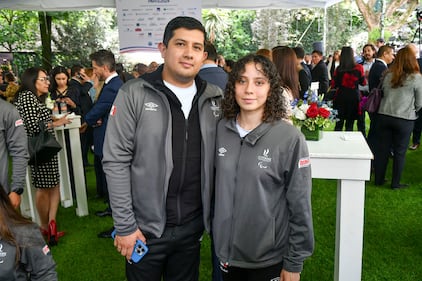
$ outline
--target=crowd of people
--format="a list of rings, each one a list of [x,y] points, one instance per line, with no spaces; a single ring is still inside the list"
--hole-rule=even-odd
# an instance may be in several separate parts
[[[225,59],[206,38],[205,27],[192,17],[176,17],[167,24],[162,41],[157,45],[165,63],[137,64],[129,74],[110,50],[99,50],[90,55],[91,66],[54,67],[50,73],[39,67],[26,68],[18,81],[12,73],[3,74],[8,84],[1,93],[6,101],[0,100],[1,129],[4,137],[0,138],[0,164],[9,165],[8,156],[12,159],[12,183],[8,181],[8,169],[0,175],[0,242],[13,252],[19,266],[0,273],[0,278],[19,274],[34,275],[34,280],[57,280],[54,264],[48,246],[55,246],[65,233],[57,229],[56,217],[60,200],[60,179],[57,155],[45,163],[29,165],[32,183],[36,191],[36,207],[41,220],[38,227],[15,212],[25,187],[24,182],[28,159],[28,140],[44,127],[54,136],[54,128],[73,122],[68,113],[81,115],[81,147],[84,166],[89,166],[88,153],[93,145],[97,197],[104,198],[107,207],[95,215],[113,217],[113,226],[97,235],[101,238],[111,238],[115,232],[114,246],[126,260],[126,276],[128,280],[198,280],[200,243],[204,230],[210,233],[213,270],[213,281],[252,280],[299,281],[305,259],[312,255],[314,244],[311,201],[311,169],[308,150],[304,137],[291,122],[291,103],[304,98],[312,83],[317,82],[320,99],[331,99],[338,114],[335,131],[353,131],[356,122],[374,154],[373,166],[375,185],[384,185],[389,156],[393,155],[392,189],[408,187],[400,181],[412,130],[414,135],[412,149],[418,149],[421,128],[414,125],[422,106],[422,78],[414,45],[407,45],[395,54],[392,46],[365,44],[361,59],[357,61],[355,51],[347,45],[326,60],[321,49],[307,54],[302,47],[275,46],[271,49],[261,49],[236,61]],[[378,112],[369,114],[371,122],[367,136],[362,101],[375,87],[381,87],[384,93]],[[139,263],[132,263],[131,258],[137,239],[146,244],[149,250]],[[25,246],[25,235],[31,235],[34,240],[30,247]]]
[[[412,43],[403,47],[396,53],[393,47],[385,44],[384,40],[380,37],[374,45],[369,43],[363,46],[361,55],[356,55],[355,50],[348,46],[336,51],[325,60],[320,50],[313,50],[311,54],[311,64],[307,64],[303,50],[299,47],[294,47],[301,67],[299,67],[299,85],[300,98],[303,98],[303,90],[308,90],[306,82],[319,82],[318,94],[325,100],[332,100],[334,108],[338,113],[334,131],[353,131],[356,122],[357,130],[361,132],[366,139],[374,155],[374,160],[372,164],[375,185],[382,185],[389,183],[392,189],[399,189],[408,187],[410,185],[401,182],[401,177],[404,167],[406,149],[414,150],[419,148],[422,123],[422,118],[420,114],[422,93],[421,82],[421,61],[418,47]],[[370,120],[370,127],[367,135],[366,122],[366,113],[363,107],[366,98],[375,87],[382,88],[383,96],[378,112],[368,113]],[[385,179],[386,170],[389,158],[393,158],[392,181]],[[279,53],[280,47],[275,47],[271,52],[265,55],[272,59],[276,66],[280,64],[274,56],[274,51]],[[288,74],[288,70],[284,69],[280,74],[282,77]],[[290,60],[284,59],[282,63],[284,68]],[[412,143],[409,147],[409,140],[412,135]],[[309,71],[310,75],[306,74],[304,70]],[[258,52],[263,53],[262,49]]]

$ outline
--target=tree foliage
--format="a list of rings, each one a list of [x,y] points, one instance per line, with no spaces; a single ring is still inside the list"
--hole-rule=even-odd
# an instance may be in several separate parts
[[[326,39],[325,37],[326,54],[332,53],[335,50],[352,43],[354,36],[367,29],[362,18],[357,9],[352,9],[350,2],[345,2],[329,7],[325,15],[323,9],[303,9],[281,10],[262,10],[257,12],[257,17],[253,24],[253,28],[254,36],[262,48],[271,48],[278,45],[296,46],[300,44],[309,54],[314,48],[314,43],[321,42],[324,40],[324,24],[326,24]]]
[[[47,69],[59,64],[69,66],[76,63],[88,66],[91,64],[88,57],[89,54],[101,48],[110,49],[116,53],[118,49],[117,28],[117,23],[114,9],[100,9],[87,11],[73,12],[29,12],[5,10],[0,10],[0,46],[6,51],[14,53],[14,65],[17,65],[18,71],[36,65],[42,65]],[[41,45],[44,49],[41,52]],[[51,48],[48,46],[51,42]]]
[[[13,63],[12,68],[15,73],[20,73],[21,71],[29,66],[37,65],[41,65],[41,57],[39,53],[41,47],[37,13],[36,12],[20,11],[15,11],[3,9],[0,12],[0,47],[1,51],[8,52],[13,54]]]
[[[14,52],[21,51],[34,50],[38,47],[36,43],[39,41],[39,33],[35,32],[38,28],[38,18],[36,12],[19,11],[15,11],[3,9],[0,12],[0,46],[8,52]]]
[[[353,46],[356,52],[357,52],[368,42],[367,27],[360,13],[351,3],[346,1],[332,6],[327,9],[327,25],[326,54],[330,54],[344,46]]]
[[[259,48],[263,48],[270,49],[278,45],[291,45],[292,41],[294,40],[294,36],[289,32],[289,26],[292,19],[292,15],[289,10],[281,9],[265,9],[257,11],[256,18],[252,24],[253,35],[255,40],[259,43]]]
[[[410,17],[419,0],[356,0],[356,6],[352,5],[355,1],[346,1],[327,8],[325,14],[323,9],[265,10],[256,11],[252,10],[236,10],[206,9],[202,11],[203,20],[209,39],[214,43],[218,52],[227,58],[235,60],[260,48],[271,48],[278,45],[286,45],[291,46],[302,45],[308,53],[312,51],[314,42],[324,41],[324,21],[326,21],[326,55],[345,45],[351,45],[355,47],[370,42],[379,37],[380,23],[380,9],[379,4],[383,1],[387,3],[385,10],[385,20],[386,34],[390,34],[402,40],[409,40],[417,26],[416,19],[412,17],[414,22],[408,22]],[[50,60],[53,66],[60,64],[67,66],[77,63],[87,66],[91,64],[87,56],[92,52],[101,48],[110,49],[118,55],[118,38],[116,14],[115,9],[99,9],[90,11],[68,12],[49,12],[45,14],[51,19],[51,40],[47,35],[41,38],[40,21],[36,12],[31,12],[0,10],[0,51],[13,52],[14,56],[14,64],[18,64],[20,69],[35,65],[40,65],[46,60]],[[41,45],[42,39],[51,42],[51,52],[47,48],[42,51],[52,53],[51,60],[44,53],[41,57]],[[406,24],[407,19],[407,33],[395,31],[400,26]]]
[[[92,10],[77,12],[55,13],[53,20],[53,35],[52,39],[56,55],[55,58],[55,63],[69,66],[73,64],[81,64],[88,67],[91,63],[89,60],[89,54],[99,49],[110,49],[114,52],[118,51],[117,43],[117,24],[114,10],[105,9],[99,10]]]
[[[202,18],[204,23],[204,26],[207,32],[208,39],[211,43],[215,44],[214,43],[217,38],[221,38],[224,36],[224,32],[229,28],[228,23],[229,23],[228,14],[221,10],[217,9],[210,9],[208,10],[203,10],[202,14]]]
[[[203,17],[205,26],[208,34],[215,35],[214,44],[219,54],[223,54],[228,59],[236,60],[239,58],[257,50],[258,45],[255,39],[254,41],[251,25],[254,19],[255,19],[256,11],[244,10],[218,10],[213,9],[209,10],[203,10]],[[216,21],[217,15],[221,22],[217,23]]]
[[[295,10],[290,10],[291,18],[288,28],[288,32],[291,36],[291,46],[295,46],[299,45],[303,47],[308,54],[314,49],[313,44],[317,42],[323,42],[324,27],[323,10],[321,9],[293,9]]]

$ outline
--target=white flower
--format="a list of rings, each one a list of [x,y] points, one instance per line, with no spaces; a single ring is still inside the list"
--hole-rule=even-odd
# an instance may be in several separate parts
[[[299,109],[304,112],[306,113],[309,107],[309,104],[302,103],[304,104],[300,105]]]
[[[45,104],[48,109],[52,110],[54,106],[55,101],[51,99],[50,95],[48,95],[45,101]]]
[[[299,120],[306,120],[307,117],[305,113],[306,111],[305,112],[303,111],[299,108],[295,108],[293,111],[293,114],[294,118],[298,119]]]

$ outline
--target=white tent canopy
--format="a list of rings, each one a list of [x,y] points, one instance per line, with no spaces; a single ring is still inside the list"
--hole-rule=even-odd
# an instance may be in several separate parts
[[[342,1],[343,0],[202,0],[202,7],[205,8],[241,9],[283,9],[306,8],[325,8]],[[114,8],[116,5],[115,0],[74,0],[70,1],[62,0],[0,0],[0,8],[4,9],[19,10],[46,11],[78,10],[82,10],[98,8]]]

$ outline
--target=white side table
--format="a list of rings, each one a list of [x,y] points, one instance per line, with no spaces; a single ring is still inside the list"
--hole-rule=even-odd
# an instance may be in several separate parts
[[[360,132],[323,132],[323,138],[319,141],[307,141],[310,154],[312,171],[312,178],[331,179],[337,179],[336,231],[335,260],[334,281],[361,281],[362,263],[363,239],[364,215],[365,181],[370,179],[370,172],[371,160],[373,156],[363,136]]]
[[[21,196],[20,210],[22,215],[28,218],[31,218],[31,220],[39,225],[40,225],[40,220],[37,209],[35,203],[35,193],[36,193],[35,189],[32,185],[32,180],[31,176],[30,169],[31,168],[27,167],[26,174],[26,184],[24,192]]]
[[[60,187],[61,202],[62,206],[66,208],[74,205],[73,202],[67,156],[71,152],[72,158],[72,164],[73,170],[77,204],[76,213],[79,216],[84,216],[88,215],[88,206],[87,201],[86,188],[82,158],[79,129],[81,125],[81,116],[75,115],[71,123],[63,126],[57,127],[55,129],[56,138],[63,148],[58,155],[60,175],[61,176]],[[69,133],[70,141],[70,151],[66,150],[65,133],[66,129]]]

